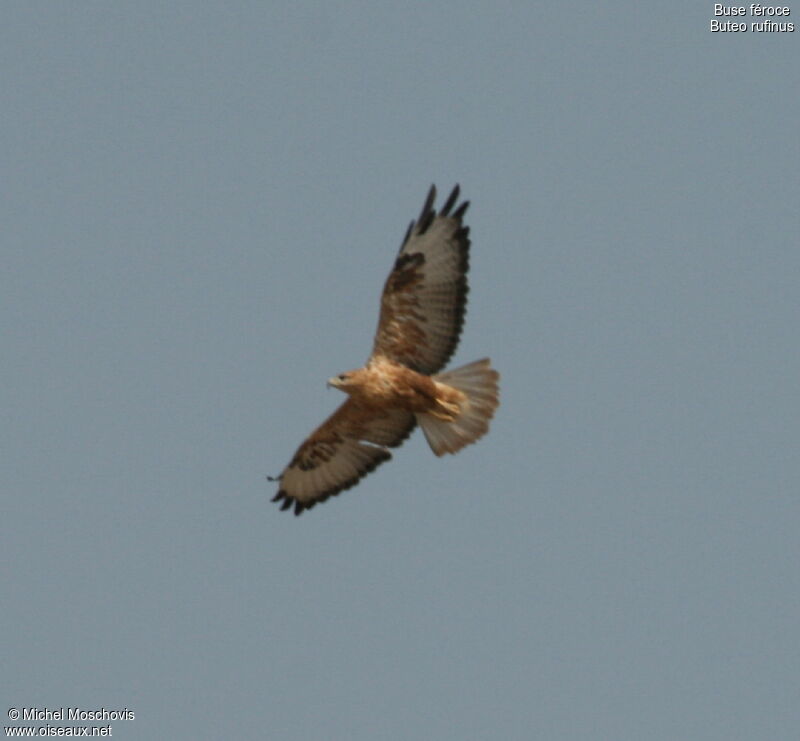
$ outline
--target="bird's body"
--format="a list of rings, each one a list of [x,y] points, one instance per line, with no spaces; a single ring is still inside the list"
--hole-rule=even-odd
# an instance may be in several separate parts
[[[483,436],[498,404],[498,375],[487,358],[447,372],[440,372],[456,348],[463,323],[467,290],[469,231],[461,222],[469,203],[464,202],[451,214],[460,192],[457,185],[438,214],[432,209],[436,189],[432,187],[418,220],[411,224],[382,294],[380,319],[371,356],[365,366],[331,378],[328,383],[348,394],[348,398],[298,449],[289,464],[277,479],[281,485],[273,500],[282,502],[282,510],[294,506],[295,515],[350,487],[392,455],[387,448],[399,446],[419,423],[434,454],[454,453]]]
[[[388,408],[416,413],[424,413],[439,414],[465,398],[464,394],[456,389],[436,381],[430,376],[424,375],[402,365],[380,357],[362,368],[348,372],[330,380],[329,384],[349,394],[354,403],[365,410]]]

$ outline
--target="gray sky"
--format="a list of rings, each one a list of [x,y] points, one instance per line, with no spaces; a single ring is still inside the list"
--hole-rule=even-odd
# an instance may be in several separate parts
[[[111,723],[119,739],[614,739],[789,739],[800,726],[800,469],[799,220],[799,33],[710,33],[713,2],[644,3],[47,3],[8,2],[0,26],[2,113],[2,536],[2,709],[32,707],[129,708],[136,719]],[[381,287],[404,232],[434,181],[443,192],[461,183],[473,241],[470,304],[455,365],[488,355],[502,374],[502,404],[488,437],[454,457],[435,459],[419,432],[356,488],[298,518],[279,512],[266,474],[278,474],[303,438],[343,399],[324,380],[365,360],[371,346]]]

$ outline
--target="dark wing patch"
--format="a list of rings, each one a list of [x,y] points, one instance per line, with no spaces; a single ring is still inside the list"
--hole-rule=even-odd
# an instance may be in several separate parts
[[[399,410],[372,410],[364,409],[348,399],[300,446],[289,464],[278,478],[280,489],[271,501],[280,502],[282,511],[293,507],[296,515],[355,485],[362,478],[391,457],[388,447],[398,447],[410,434],[417,423],[412,413]]]
[[[425,374],[435,373],[443,368],[456,349],[463,325],[468,291],[467,276],[469,265],[469,227],[463,225],[462,220],[469,204],[466,200],[451,214],[461,192],[457,184],[438,214],[433,207],[437,190],[432,186],[417,220],[410,225],[392,270],[385,284],[381,302],[381,311],[371,358],[383,356]]]

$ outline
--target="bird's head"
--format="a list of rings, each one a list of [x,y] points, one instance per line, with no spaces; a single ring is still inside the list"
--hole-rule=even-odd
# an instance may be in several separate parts
[[[346,392],[356,384],[356,374],[352,371],[341,373],[327,380],[327,387],[333,387]]]

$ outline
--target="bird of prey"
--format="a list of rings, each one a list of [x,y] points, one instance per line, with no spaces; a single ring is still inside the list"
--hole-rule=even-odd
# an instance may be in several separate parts
[[[272,501],[280,502],[282,511],[292,508],[296,515],[355,485],[364,476],[392,457],[389,448],[398,447],[419,423],[434,454],[454,453],[483,436],[498,405],[498,375],[486,358],[446,372],[440,372],[455,351],[463,326],[468,288],[469,228],[462,223],[469,201],[458,204],[460,190],[457,184],[438,213],[434,208],[436,189],[432,185],[417,220],[410,224],[382,293],[380,314],[372,352],[365,366],[330,378],[328,384],[348,394],[347,400],[301,444],[286,468],[274,480],[280,487]]]

